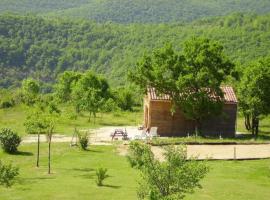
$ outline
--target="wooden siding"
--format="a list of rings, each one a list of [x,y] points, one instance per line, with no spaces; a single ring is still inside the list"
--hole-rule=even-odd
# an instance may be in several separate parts
[[[172,116],[171,109],[171,101],[150,101],[148,97],[145,100],[145,106],[147,106],[148,117],[148,121],[147,128],[154,127],[158,127],[158,134],[162,136],[186,136],[193,133],[195,129],[195,125],[194,121],[189,120],[185,118],[184,114],[178,109]],[[202,127],[202,134],[209,136],[217,136],[221,135],[223,137],[234,137],[235,133],[237,108],[237,104],[225,104],[223,109],[224,115],[210,119],[203,122]]]

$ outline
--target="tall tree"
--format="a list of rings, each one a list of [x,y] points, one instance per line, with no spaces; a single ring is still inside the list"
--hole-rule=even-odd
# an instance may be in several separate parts
[[[220,87],[222,83],[231,72],[234,66],[223,53],[223,48],[219,43],[203,38],[193,38],[184,42],[183,52],[179,54],[174,51],[171,45],[166,45],[164,48],[154,51],[152,55],[146,56],[140,61],[138,63],[134,72],[130,74],[131,79],[142,87],[146,89],[146,87],[154,87],[159,94],[167,94],[171,97],[172,103],[172,114],[178,108],[180,107],[186,117],[196,122],[196,134],[201,128],[201,124],[203,120],[213,116],[221,114],[223,103],[223,93]]]
[[[89,114],[89,120],[87,121],[90,121],[93,114],[93,116],[95,121],[96,115],[98,111],[102,106],[108,96],[108,89],[109,87],[107,82],[105,79],[98,76],[91,71],[87,71],[86,73],[81,76],[81,77],[76,83],[72,89],[72,97],[75,108],[79,108],[88,112]]]
[[[71,100],[72,85],[75,84],[76,81],[78,81],[81,75],[80,73],[72,71],[65,71],[65,72],[59,75],[57,81],[56,87],[55,88],[55,92],[57,97],[60,102],[66,102]]]
[[[261,59],[255,61],[248,66],[245,70],[243,76],[239,85],[239,105],[244,115],[245,119],[245,125],[248,130],[252,131],[252,134],[257,137],[259,130],[259,122],[262,117],[266,115],[270,114],[270,93],[269,95],[270,87],[270,57]]]

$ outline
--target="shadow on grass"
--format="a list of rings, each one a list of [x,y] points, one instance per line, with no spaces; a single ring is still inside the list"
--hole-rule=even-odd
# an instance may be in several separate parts
[[[100,150],[92,149],[90,145],[90,150],[89,148],[85,150],[81,150],[87,152],[99,153],[103,153],[105,151]]]
[[[125,126],[128,124],[126,123],[119,123],[121,122],[115,123],[111,123],[103,122],[98,123],[103,126]]]
[[[106,187],[114,189],[118,189],[122,187],[120,186],[112,185],[106,184],[104,184],[100,187]]]
[[[96,171],[94,169],[90,168],[73,168],[72,170],[83,172],[89,172]]]
[[[236,139],[239,140],[250,140],[254,139],[257,140],[255,139],[259,140],[263,140],[267,141],[269,140],[270,142],[270,135],[265,135],[259,134],[257,138],[251,134],[239,134]],[[260,131],[260,133],[268,133],[266,132]]]
[[[31,156],[35,155],[31,152],[28,152],[18,151],[16,152],[11,154],[11,155],[20,156]]]
[[[18,178],[17,181],[20,185],[35,184],[36,184],[40,181],[49,180],[53,180],[57,178],[55,177],[49,176],[47,177],[40,177],[24,178]]]

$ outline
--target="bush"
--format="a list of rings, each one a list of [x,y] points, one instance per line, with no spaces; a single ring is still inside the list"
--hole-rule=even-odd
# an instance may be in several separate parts
[[[84,150],[86,150],[88,146],[89,139],[87,133],[83,135],[80,135],[79,133],[79,139],[80,147]]]
[[[104,104],[102,108],[102,111],[105,112],[109,112],[118,111],[119,109],[119,108],[116,102],[111,98],[109,98]]]
[[[102,186],[103,185],[103,181],[110,176],[107,174],[107,171],[109,171],[105,168],[100,167],[100,169],[99,167],[96,171],[96,175],[97,177],[96,182],[98,186]]]
[[[195,159],[188,159],[187,156],[186,147],[176,147],[170,146],[165,149],[164,156],[164,160],[162,161],[155,159],[151,151],[149,146],[138,142],[134,143],[130,147],[129,154],[132,159],[132,163],[136,165],[141,172],[141,179],[139,182],[139,187],[137,193],[139,199],[166,200],[179,200],[184,198],[187,193],[192,193],[195,188],[201,188],[200,181],[205,176],[209,169],[204,162],[199,162]]]
[[[0,133],[0,143],[4,151],[8,153],[13,153],[17,152],[17,148],[19,145],[21,141],[21,138],[14,132],[10,129],[4,128],[6,129],[2,129],[2,131]]]
[[[14,168],[11,164],[5,165],[0,159],[0,185],[4,185],[5,187],[9,187],[13,184],[13,180],[19,173],[19,169],[15,167]]]
[[[10,108],[14,106],[14,102],[12,100],[10,101],[2,101],[0,104],[0,108]]]
[[[149,157],[153,157],[153,153],[152,153],[150,148],[148,145],[138,142],[131,142],[129,146],[129,150],[128,155],[127,157],[129,162],[131,166],[131,167],[136,168],[141,168],[144,164],[146,158]]]

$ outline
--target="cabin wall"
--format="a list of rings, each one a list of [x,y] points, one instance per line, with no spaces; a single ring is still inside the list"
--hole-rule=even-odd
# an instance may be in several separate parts
[[[194,121],[189,120],[185,118],[184,114],[178,109],[172,116],[171,109],[171,103],[168,101],[148,101],[148,127],[158,127],[158,134],[161,136],[170,136],[168,137],[185,136],[194,133],[195,125]],[[211,119],[204,121],[201,128],[204,135],[209,136],[214,136],[231,137],[235,137],[236,126],[237,104],[226,104],[224,106],[223,115],[219,117],[215,117]]]

